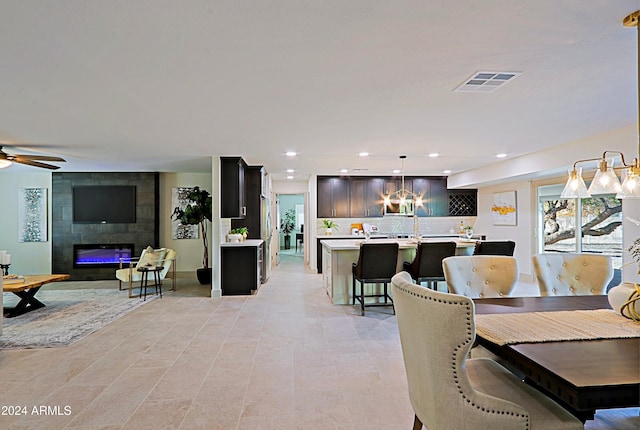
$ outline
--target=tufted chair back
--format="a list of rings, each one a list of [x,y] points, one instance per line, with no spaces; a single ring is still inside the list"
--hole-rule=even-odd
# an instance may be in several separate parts
[[[518,280],[519,276],[517,260],[513,257],[507,256],[457,256],[444,259],[442,263],[449,292],[473,298],[500,297],[509,296]]]
[[[410,276],[406,271],[393,276],[392,288],[411,404],[415,413],[414,429],[421,429],[423,424],[428,430],[473,429],[512,430],[536,430],[583,429],[582,423],[541,393],[523,383],[515,376],[494,361],[482,358],[466,360],[475,339],[475,328],[474,305],[471,299],[464,296],[439,292],[413,284]]]
[[[598,295],[606,294],[606,287],[614,276],[612,261],[610,257],[602,255],[574,253],[543,253],[532,256],[534,269],[538,282],[541,296]]]

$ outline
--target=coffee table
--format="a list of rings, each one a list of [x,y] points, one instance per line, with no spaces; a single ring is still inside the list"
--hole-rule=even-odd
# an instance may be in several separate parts
[[[11,292],[21,299],[14,308],[4,308],[4,317],[12,318],[45,306],[45,304],[36,299],[35,296],[41,287],[47,283],[60,281],[69,279],[70,274],[52,274],[48,275],[27,275],[23,276],[24,282],[5,284],[3,282],[3,292]]]

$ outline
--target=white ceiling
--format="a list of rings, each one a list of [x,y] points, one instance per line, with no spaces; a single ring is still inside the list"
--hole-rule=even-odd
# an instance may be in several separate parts
[[[438,175],[448,168],[457,173],[496,162],[494,154],[506,151],[510,158],[637,124],[637,30],[622,27],[622,18],[640,8],[640,0],[538,0],[529,2],[508,0],[459,1],[451,0],[280,0],[276,1],[74,0],[52,2],[11,0],[0,3],[0,139],[9,153],[55,154],[68,160],[59,171],[209,171],[211,156],[242,155],[251,164],[263,164],[276,180],[283,178],[285,169],[296,168],[296,180],[312,174],[337,174],[340,168],[363,168],[367,174],[387,174],[400,166],[399,155],[407,154],[406,174]],[[517,71],[523,74],[492,94],[453,92],[476,71]],[[300,152],[294,160],[283,155],[288,149]],[[365,160],[356,155],[362,150],[373,154]],[[427,158],[429,152],[440,152],[440,158]],[[34,167],[12,166],[27,171]]]

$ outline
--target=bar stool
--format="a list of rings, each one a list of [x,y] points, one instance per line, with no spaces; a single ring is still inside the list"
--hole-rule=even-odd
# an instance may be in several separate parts
[[[515,241],[477,241],[474,250],[473,255],[492,255],[513,256],[515,248]]]
[[[447,257],[454,256],[456,252],[456,242],[422,242],[418,244],[415,257],[412,262],[403,262],[403,270],[409,273],[414,281],[419,284],[426,280],[428,288],[437,289],[437,281],[445,281],[445,278],[442,265],[442,260]]]
[[[388,292],[388,284],[396,273],[399,248],[398,243],[364,243],[360,246],[358,262],[352,264],[352,303],[354,306],[357,299],[360,303],[361,311],[361,315],[365,315],[365,306],[393,306],[393,301]],[[365,283],[384,283],[383,294],[375,294],[365,295]],[[384,298],[384,303],[365,303],[366,297],[380,298]],[[356,280],[360,282],[360,294],[356,296]]]
[[[162,266],[143,266],[136,269],[143,275],[141,276],[140,297],[141,299],[143,296],[143,289],[144,291],[144,300],[146,301],[147,292],[148,284],[148,276],[150,272],[153,273],[153,285],[150,286],[155,288],[157,294],[159,293],[160,298],[162,298],[162,286],[160,276],[160,272],[165,268]]]

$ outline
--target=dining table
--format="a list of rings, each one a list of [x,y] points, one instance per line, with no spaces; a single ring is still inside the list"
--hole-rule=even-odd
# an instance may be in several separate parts
[[[640,324],[622,317],[611,309],[606,295],[586,296],[561,296],[496,298],[474,299],[476,322],[476,342],[497,356],[508,367],[530,384],[563,406],[582,421],[593,419],[597,409],[635,407],[640,406]],[[528,325],[523,326],[530,334],[519,341],[515,340],[520,335],[516,327],[519,319]],[[506,340],[495,334],[495,323],[502,325]],[[573,329],[577,334],[565,334]],[[509,330],[513,333],[514,338],[509,338]],[[592,321],[587,321],[583,318],[596,318]]]

